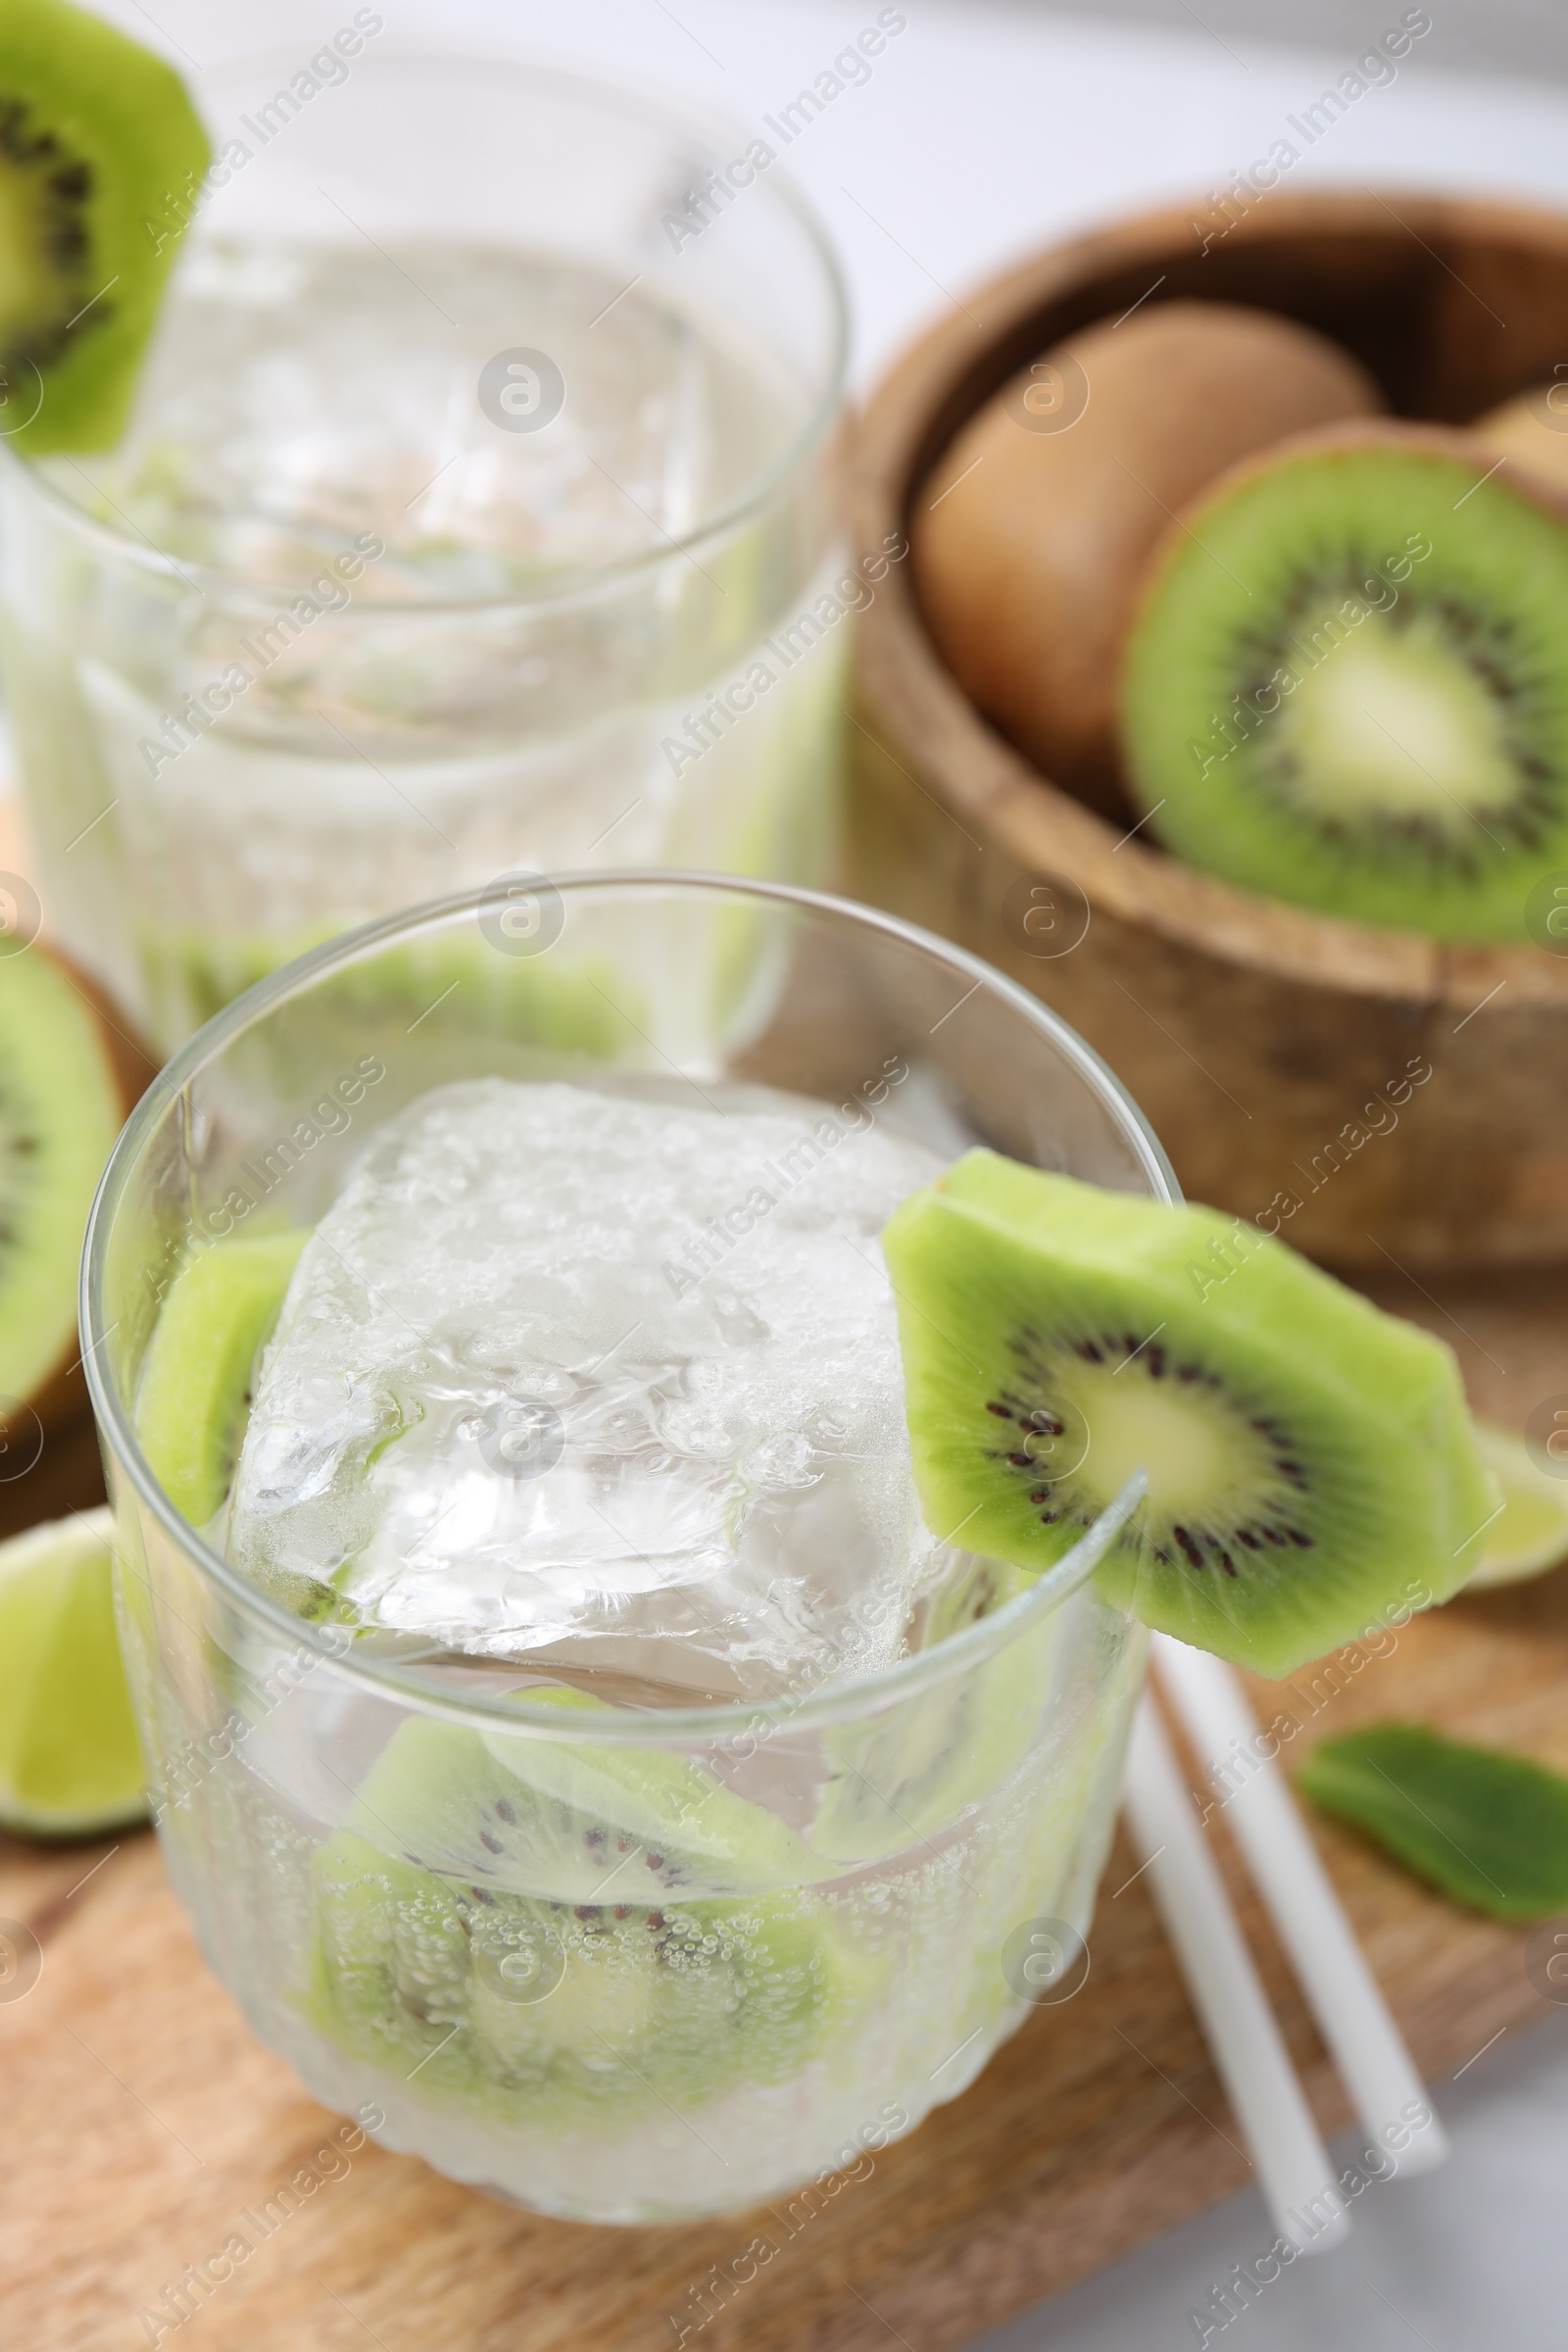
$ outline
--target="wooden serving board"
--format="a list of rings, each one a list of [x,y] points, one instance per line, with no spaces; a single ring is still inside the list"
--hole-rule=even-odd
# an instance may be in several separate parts
[[[646,2352],[687,2346],[945,2352],[1218,2200],[1248,2180],[1239,2137],[1128,1846],[1116,1841],[1092,1934],[1090,1979],[1070,2002],[1037,2012],[975,2085],[911,2135],[815,2196],[809,2219],[767,2208],[694,2227],[610,2230],[546,2221],[489,2200],[370,2144],[317,2161],[336,2124],[250,2034],[201,1960],[147,1832],[69,1850],[0,1840],[0,1916],[37,1941],[37,1982],[14,1999],[0,1971],[0,2116],[6,2142],[0,2340],[38,2352],[115,2352],[172,2339],[164,2293],[242,2231],[260,2243],[183,2323],[207,2352]],[[1345,1652],[1336,1666],[1255,1690],[1269,1714],[1286,1704],[1303,1725],[1291,1763],[1318,1737],[1375,1719],[1413,1716],[1568,1767],[1568,1572],[1414,1620],[1383,1658]],[[1441,2081],[1497,2035],[1550,2014],[1524,1970],[1525,1935],[1450,1909],[1331,1823],[1315,1830],[1356,1928],[1429,2080]],[[1440,1298],[1400,1283],[1381,1298],[1454,1341],[1479,1407],[1521,1426],[1537,1402],[1568,1387],[1568,1274],[1446,1287]],[[1336,2132],[1348,2113],[1285,1964],[1235,1867],[1221,1820],[1214,1841],[1320,2121]],[[0,1494],[11,1525],[94,1498],[97,1466],[83,1431],[51,1440],[36,1470]],[[318,2183],[265,2240],[248,2220],[305,2168]],[[740,2261],[759,2236],[774,2251]]]

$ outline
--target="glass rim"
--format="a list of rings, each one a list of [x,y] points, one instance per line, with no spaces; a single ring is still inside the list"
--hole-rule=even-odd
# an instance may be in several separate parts
[[[609,562],[561,567],[530,586],[492,597],[364,600],[355,609],[358,621],[524,612],[612,589],[696,556],[758,518],[830,436],[846,411],[852,318],[847,284],[835,246],[816,209],[789,172],[774,163],[765,177],[815,260],[829,302],[830,343],[821,386],[798,431],[771,464],[681,532]],[[354,61],[354,71],[375,77],[400,69],[472,69],[490,82],[499,77],[574,96],[663,129],[683,130],[719,161],[744,151],[748,138],[728,118],[635,79],[537,53],[395,41]],[[221,595],[227,603],[272,608],[285,583],[256,583],[234,573],[172,556],[144,537],[89,512],[0,434],[0,469],[11,468],[68,527],[143,570]],[[259,74],[274,61],[299,63],[296,50],[276,47],[184,76],[194,95]],[[111,453],[86,452],[94,461]]]
[[[880,1710],[981,1662],[1060,1606],[1085,1581],[1144,1493],[1141,1472],[1106,1505],[1076,1544],[1027,1591],[931,1648],[796,1695],[654,1710],[615,1709],[588,1722],[564,1722],[561,1710],[495,1693],[450,1697],[394,1661],[355,1655],[338,1638],[348,1629],[307,1621],[262,1592],[178,1513],[140,1451],[129,1404],[99,1360],[113,1326],[106,1324],[104,1296],[110,1241],[126,1187],[143,1156],[193,1081],[247,1031],[338,971],[481,911],[491,885],[402,909],[325,942],[252,986],[202,1027],[171,1057],[130,1114],[113,1148],[95,1195],[84,1239],[78,1297],[83,1367],[101,1441],[151,1515],[193,1568],[232,1608],[363,1686],[423,1713],[575,1744],[652,1745],[832,1722]],[[1025,1019],[1082,1078],[1120,1130],[1156,1200],[1179,1205],[1183,1196],[1170,1162],[1139,1106],[1099,1054],[1050,1006],[969,951],[874,906],[790,885],[686,868],[568,869],[531,878],[564,895],[613,895],[659,889],[759,898],[881,934],[904,948],[934,956]]]

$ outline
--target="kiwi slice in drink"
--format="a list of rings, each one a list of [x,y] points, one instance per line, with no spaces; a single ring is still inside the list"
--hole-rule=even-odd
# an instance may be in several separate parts
[[[355,1824],[368,1839],[429,1869],[574,1901],[752,1893],[795,1885],[822,1874],[800,1838],[771,1813],[734,1794],[717,1776],[679,1752],[649,1746],[569,1744],[507,1731],[480,1733],[415,1715],[403,1723],[362,1787]],[[601,1701],[574,1689],[530,1690],[529,1700],[567,1712],[607,1712]]]
[[[179,77],[169,66],[96,16],[60,0],[8,0],[0,24],[0,242],[6,262],[0,284],[0,428],[30,453],[110,448],[122,429],[165,280],[210,160],[209,142]]]
[[[556,1744],[518,1732],[484,1735],[438,1720],[408,1717],[368,1775],[347,1824],[318,1849],[313,1865],[318,1930],[307,2014],[344,2049],[418,2072],[424,2094],[476,2103],[517,2124],[616,2122],[665,2100],[709,2099],[738,2082],[782,2080],[850,2026],[880,1986],[880,1970],[840,1930],[830,1901],[806,1884],[817,1866],[786,1824],[728,1790],[700,1765],[661,1750]],[[572,1710],[598,1707],[585,1693],[529,1693]]]
[[[603,1060],[638,1048],[652,1016],[641,992],[607,956],[514,958],[472,939],[443,938],[384,952],[363,965],[350,965],[318,988],[311,1005],[317,1035],[340,1030],[343,1051],[351,1060],[366,1049],[367,1023],[397,1024],[400,1037],[413,1025],[421,1046],[447,1035],[469,1044],[476,1035],[533,1047],[572,1059]],[[225,937],[196,930],[143,934],[140,950],[161,1035],[187,1036],[248,988],[335,935],[331,927],[293,935],[246,933]]]
[[[1164,845],[1188,861],[1243,887],[1351,919],[1423,931],[1445,941],[1525,942],[1531,887],[1568,863],[1568,520],[1550,489],[1510,468],[1487,476],[1492,460],[1460,433],[1368,421],[1291,441],[1220,480],[1168,533],[1154,561],[1126,650],[1119,713],[1129,784]]]
[[[0,956],[0,1429],[9,1413],[23,1444],[40,1422],[46,1429],[86,1407],[77,1338],[76,1292],[83,1234],[99,1178],[123,1119],[153,1073],[139,1047],[108,1016],[92,984],[37,943]]]
[[[1204,1207],[1171,1207],[1034,1169],[979,1150],[901,1205],[882,1236],[898,1304],[915,1479],[931,1528],[1001,1559],[1038,1570],[1062,1555],[1139,1469],[1148,1477],[1148,1498],[1096,1571],[1105,1595],[1162,1631],[1276,1677],[1364,1632],[1387,1612],[1444,1600],[1462,1585],[1479,1559],[1497,1497],[1476,1446],[1452,1352],[1430,1336],[1375,1308],[1277,1241]]]
[[[243,1440],[258,1356],[273,1327],[307,1236],[301,1231],[284,1231],[218,1243],[185,1263],[169,1287],[147,1351],[136,1396],[136,1429],[143,1453],[171,1501],[192,1527],[203,1528],[216,1516],[227,1495]]]

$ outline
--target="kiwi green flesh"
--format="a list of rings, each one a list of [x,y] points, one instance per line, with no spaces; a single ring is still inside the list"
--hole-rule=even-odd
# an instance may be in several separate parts
[[[77,1273],[85,1225],[101,1172],[122,1123],[123,1106],[99,1017],[58,962],[37,946],[0,958],[0,1399],[28,1399],[39,1395],[75,1355]]]
[[[518,2127],[620,2130],[637,2115],[699,2106],[743,2082],[786,2082],[807,2060],[824,2056],[867,2015],[881,1990],[886,1967],[857,1949],[823,1899],[805,1892],[750,1900],[661,1905],[565,1905],[496,1893],[396,1862],[351,1831],[338,1831],[314,1856],[315,1952],[303,2005],[310,2022],[350,2054],[417,2078],[421,2096]],[[514,1984],[531,1990],[530,1979],[551,1986],[538,2000],[514,1997]]]
[[[900,1206],[882,1238],[897,1299],[915,1477],[929,1525],[1000,1559],[1040,1570],[1066,1552],[1136,1469],[1149,1477],[1149,1498],[1097,1571],[1102,1592],[1152,1626],[1268,1675],[1282,1675],[1388,1616],[1447,1598],[1478,1560],[1495,1495],[1477,1450],[1452,1354],[1435,1339],[1376,1309],[1276,1241],[1203,1207],[1177,1208],[1029,1169],[982,1151]]]
[[[1536,880],[1568,865],[1568,526],[1483,467],[1438,450],[1386,443],[1294,452],[1200,507],[1152,581],[1128,642],[1121,706],[1122,742],[1132,790],[1166,848],[1237,885],[1329,912],[1457,941],[1525,941],[1527,899]]]
[[[169,66],[98,17],[60,0],[8,0],[0,41],[0,369],[4,378],[3,415],[12,444],[30,453],[110,447],[119,436],[133,396],[136,368],[156,318],[161,292],[210,159],[210,145],[178,76]]]
[[[285,1231],[220,1242],[186,1262],[169,1286],[150,1341],[137,1390],[136,1430],[144,1457],[176,1509],[199,1530],[218,1515],[230,1487],[250,1405],[258,1356],[275,1322],[305,1240],[304,1232]]]
[[[476,2103],[519,2121],[615,2122],[664,2097],[704,2098],[744,2080],[781,2080],[862,2014],[881,1984],[881,1966],[858,1952],[839,1927],[830,1901],[799,1883],[811,1861],[785,1824],[729,1792],[700,1766],[666,1752],[557,1743],[505,1732],[484,1738],[459,1725],[408,1717],[368,1775],[347,1824],[318,1851],[313,1866],[317,1928],[308,2010],[317,2026],[357,2055],[420,2063],[425,2095]],[[564,1690],[530,1694],[577,1712],[598,1702]],[[770,1889],[718,1897],[703,1890],[719,1883]],[[694,1817],[707,1845],[694,1853]]]

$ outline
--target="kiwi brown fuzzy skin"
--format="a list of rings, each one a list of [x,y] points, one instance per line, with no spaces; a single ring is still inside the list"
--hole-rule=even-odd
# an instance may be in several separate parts
[[[38,941],[26,953],[49,963],[89,1009],[122,1122],[127,1116],[157,1074],[159,1066],[97,983],[61,952]],[[40,1384],[24,1400],[24,1410],[33,1415],[45,1434],[74,1423],[88,1412],[89,1403],[78,1344],[71,1343]],[[9,1427],[0,1416],[0,1431]]]
[[[1046,358],[1088,380],[1089,404],[1074,423],[1054,433],[1025,430],[1013,405],[1030,378],[1027,368],[968,421],[919,494],[912,531],[916,581],[928,625],[946,662],[972,702],[1043,768],[1102,808],[1120,807],[1114,738],[1117,655],[1143,568],[1174,511],[1239,460],[1284,437],[1336,418],[1379,412],[1378,386],[1350,355],[1296,321],[1236,305],[1174,301],[1119,324],[1103,321],[1055,347]]]
[[[1400,449],[1429,451],[1470,468],[1477,483],[1490,474],[1559,521],[1568,524],[1568,478],[1559,486],[1539,472],[1527,474],[1522,467],[1495,468],[1495,453],[1489,454],[1469,429],[1388,417],[1370,416],[1345,419],[1282,437],[1267,447],[1250,453],[1220,472],[1160,530],[1137,585],[1133,619],[1149,604],[1172,562],[1207,511],[1227,501],[1236,490],[1298,456],[1340,450]],[[1121,677],[1124,684],[1128,645],[1122,647]]]
[[[1546,491],[1568,498],[1568,414],[1561,415],[1556,425],[1545,422],[1542,414],[1549,395],[1565,390],[1561,382],[1521,393],[1475,420],[1467,431],[1491,457],[1509,460],[1509,470],[1501,477],[1516,484],[1533,477]]]

